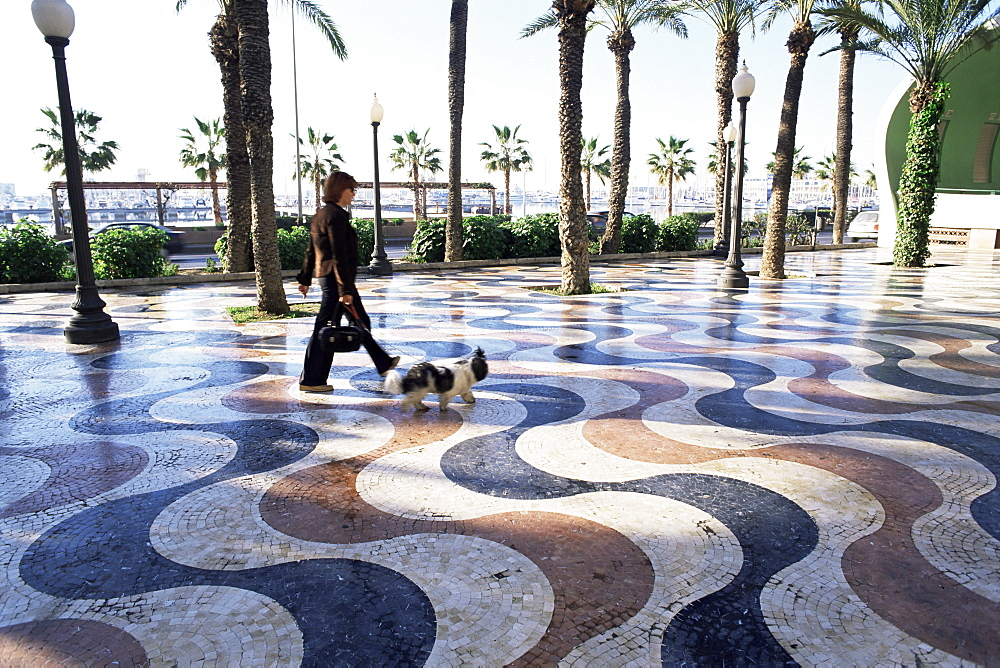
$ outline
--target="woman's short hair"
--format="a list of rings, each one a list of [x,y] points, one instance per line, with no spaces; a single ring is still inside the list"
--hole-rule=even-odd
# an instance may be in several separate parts
[[[354,177],[347,173],[340,171],[335,171],[325,180],[323,202],[335,203],[339,201],[342,194],[345,190],[357,188],[358,184]]]

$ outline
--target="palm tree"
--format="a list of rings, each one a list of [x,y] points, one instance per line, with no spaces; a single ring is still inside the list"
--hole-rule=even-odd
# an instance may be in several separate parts
[[[561,290],[564,295],[590,294],[589,249],[589,223],[584,205],[581,179],[582,105],[581,99],[583,60],[587,30],[587,17],[594,8],[596,0],[554,0],[552,8],[558,27],[560,96],[559,114],[561,172],[559,219],[562,276]]]
[[[710,174],[717,175],[720,168],[717,147],[717,142],[707,142],[712,147],[712,151],[708,156],[708,162],[705,170]],[[735,155],[731,149],[730,154],[730,168],[735,170]],[[749,171],[749,162],[746,156],[744,156],[744,175]],[[743,145],[748,146],[750,142],[747,142]]]
[[[827,186],[826,181],[832,181],[836,166],[836,154],[830,154],[817,161],[815,169],[813,171],[815,176],[821,183],[821,189],[825,191]]]
[[[621,227],[628,185],[628,175],[630,167],[630,137],[631,109],[629,93],[630,75],[630,54],[636,45],[632,30],[643,23],[669,27],[678,36],[687,38],[687,30],[680,18],[683,6],[673,0],[597,0],[594,14],[590,19],[588,29],[599,26],[608,30],[607,46],[615,58],[617,99],[611,163],[611,191],[609,197],[609,212],[605,231],[600,243],[602,254],[617,253],[620,247]],[[524,29],[523,34],[528,35],[559,24],[553,10]]]
[[[239,63],[239,29],[235,8],[236,0],[217,0],[219,13],[209,33],[210,50],[220,67],[223,95],[223,124],[226,129],[227,143],[226,155],[227,169],[227,183],[228,250],[226,258],[226,270],[232,272],[249,271],[253,265],[251,247],[251,227],[253,216],[251,193],[251,174],[241,102],[241,83]],[[311,0],[281,0],[316,26],[328,41],[335,55],[342,59],[346,58],[346,49],[335,24],[329,16]],[[187,5],[189,0],[176,0],[176,11],[180,11]]]
[[[814,169],[810,162],[812,156],[806,156],[800,155],[805,147],[794,147],[792,154],[792,162],[791,174],[793,178],[802,179],[806,177],[810,173],[814,171]],[[768,173],[773,174],[776,168],[776,153],[772,153],[773,160],[766,165],[766,169]]]
[[[208,181],[210,185],[214,218],[217,228],[223,225],[218,187],[218,175],[220,170],[226,168],[226,155],[219,150],[224,139],[224,130],[221,126],[221,120],[217,118],[205,123],[194,116],[199,132],[198,136],[187,128],[182,128],[180,138],[188,143],[181,149],[180,160],[183,166],[195,168],[196,177],[203,182]]]
[[[688,139],[678,139],[671,135],[666,143],[661,138],[656,138],[659,148],[659,152],[650,154],[647,163],[650,167],[652,172],[658,176],[660,185],[667,185],[668,191],[667,215],[672,217],[673,193],[673,185],[675,181],[680,181],[695,172],[695,163],[689,156],[694,150],[690,148],[685,148]]]
[[[84,109],[77,109],[74,114],[74,123],[76,130],[78,147],[83,171],[92,173],[109,169],[116,161],[115,151],[119,150],[119,145],[113,141],[106,141],[99,144],[94,136],[102,117]],[[34,146],[32,150],[43,150],[44,169],[47,173],[58,167],[62,167],[61,173],[65,173],[65,159],[60,117],[58,113],[47,107],[40,110],[50,120],[51,126],[47,128],[38,128],[35,132],[40,132],[51,140],[51,144],[41,143]]]
[[[584,138],[582,142],[581,168],[584,175],[587,209],[591,210],[591,174],[596,174],[603,184],[611,174],[611,158],[600,159],[611,149],[609,144],[601,148],[597,148],[597,136],[589,139]]]
[[[468,10],[468,0],[452,0],[449,28],[449,63],[448,96],[450,125],[449,144],[449,179],[448,216],[446,225],[445,258],[447,262],[457,261],[463,259],[461,171],[462,123],[464,108],[464,99]]]
[[[507,125],[502,128],[494,125],[496,140],[496,148],[483,141],[480,145],[487,148],[480,154],[488,172],[502,171],[504,175],[505,191],[505,211],[506,215],[511,215],[510,190],[510,175],[512,171],[531,171],[532,158],[524,146],[529,142],[516,136],[521,125],[517,125],[512,131]]]
[[[897,230],[894,247],[894,265],[904,267],[922,267],[929,256],[928,237],[930,219],[934,207],[939,167],[939,140],[937,127],[941,119],[949,92],[946,78],[956,67],[973,54],[1000,41],[1000,31],[996,27],[1000,9],[993,0],[884,0],[874,13],[859,7],[840,6],[826,9],[821,13],[843,25],[856,27],[860,32],[874,35],[875,39],[854,44],[857,50],[870,52],[893,61],[903,67],[916,81],[909,95],[910,121],[904,163],[898,190]]]
[[[252,221],[251,232],[257,292],[257,309],[279,315],[287,313],[289,309],[282,282],[280,259],[278,251],[273,184],[273,110],[270,93],[271,70],[267,0],[235,0],[235,11],[239,28],[239,69],[241,82],[241,103],[251,174]]]
[[[829,184],[827,182],[832,182],[833,186],[831,194],[833,202],[833,208],[834,212],[847,208],[847,198],[846,194],[842,196],[837,192],[836,181],[837,175],[842,167],[836,153],[832,153],[818,161],[815,171],[815,177],[821,181],[821,191],[825,192]],[[846,171],[849,179],[857,175],[853,169],[853,165],[849,165],[844,171]],[[842,236],[840,241],[834,239],[834,243],[842,243]]]
[[[764,0],[687,0],[687,11],[693,15],[703,17],[715,27],[717,34],[715,57],[715,87],[717,99],[717,122],[716,147],[724,143],[724,129],[732,121],[732,81],[737,72],[740,34],[745,28],[752,26],[765,5]],[[727,235],[723,228],[724,216],[720,214],[724,210],[725,192],[724,169],[716,172],[714,242],[718,248]]]
[[[769,27],[780,14],[788,12],[794,22],[786,44],[790,57],[790,64],[787,75],[778,131],[771,199],[760,270],[760,277],[780,279],[784,277],[785,229],[791,185],[799,102],[801,93],[804,69],[808,53],[816,37],[810,18],[817,0],[774,0],[765,25]]]
[[[340,169],[338,162],[343,162],[344,158],[337,151],[339,147],[334,141],[334,135],[321,134],[310,126],[307,130],[307,137],[305,141],[299,136],[298,141],[299,147],[304,146],[307,141],[311,153],[297,155],[302,177],[311,179],[314,186],[317,208],[322,207],[322,187],[324,179],[331,173]]]
[[[819,34],[836,31],[841,37],[841,56],[838,80],[838,104],[836,154],[843,157],[839,167],[833,171],[833,197],[835,204],[833,228],[833,243],[842,244],[847,222],[846,214],[851,175],[850,171],[851,155],[853,148],[853,98],[856,51],[853,45],[858,41],[859,29],[852,25],[834,20],[825,20],[820,27]],[[826,0],[833,7],[841,6],[852,9],[859,9],[865,0]],[[836,202],[843,202],[846,206],[836,206]]]
[[[429,128],[421,138],[414,129],[403,135],[394,135],[393,139],[399,146],[388,155],[393,162],[395,169],[401,169],[407,171],[412,178],[414,220],[422,220],[424,215],[420,193],[420,179],[421,169],[433,174],[442,170],[440,158],[435,156],[441,150],[430,146],[427,138]]]

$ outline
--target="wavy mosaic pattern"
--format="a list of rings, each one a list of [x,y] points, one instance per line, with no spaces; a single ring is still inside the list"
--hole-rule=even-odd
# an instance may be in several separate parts
[[[338,355],[331,378],[334,395],[300,395],[296,380],[311,323],[297,320],[234,327],[221,307],[252,302],[255,288],[247,284],[128,290],[103,296],[123,335],[120,344],[70,347],[61,338],[71,297],[37,293],[0,299],[0,665],[477,665],[997,665],[1000,654],[1000,252],[939,253],[929,270],[898,270],[877,263],[877,250],[789,255],[787,281],[753,281],[747,292],[716,291],[717,259],[682,259],[594,266],[593,280],[629,291],[564,299],[524,288],[559,283],[558,267],[527,266],[365,280],[366,304],[381,338],[409,363],[487,350],[492,374],[476,387],[477,403],[419,415],[401,413],[362,354]]]

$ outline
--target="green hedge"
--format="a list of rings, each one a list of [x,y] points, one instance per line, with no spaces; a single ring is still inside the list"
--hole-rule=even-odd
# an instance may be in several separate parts
[[[551,257],[560,256],[561,248],[559,236],[559,217],[557,213],[542,213],[527,216],[516,220],[510,220],[501,224],[511,233],[513,257]]]
[[[463,259],[470,260],[502,259],[510,256],[511,249],[513,242],[513,233],[505,226],[511,221],[509,216],[474,215],[463,219]]]
[[[67,265],[69,258],[68,250],[53,239],[42,226],[22,221],[12,227],[0,228],[0,283],[34,283],[67,280],[73,280],[73,271]]]
[[[165,276],[176,275],[178,267],[163,258],[163,248],[167,241],[166,232],[156,228],[146,227],[141,229],[110,229],[92,238],[91,245],[95,278],[100,279],[123,279]]]
[[[359,266],[365,266],[369,264],[374,250],[374,225],[372,220],[368,219],[352,219],[352,224],[358,235],[359,257]],[[296,268],[301,268],[301,257],[300,255],[299,264]]]
[[[308,227],[294,226],[277,230],[277,238],[279,257],[282,270],[296,270],[301,269],[305,253],[310,241],[310,232]],[[354,219],[352,225],[358,233],[359,259],[359,266],[367,265],[370,261],[374,248],[374,235],[372,220]],[[228,233],[224,233],[217,241],[214,250],[224,265],[228,248]]]
[[[622,223],[620,253],[646,253],[656,250],[658,234],[658,226],[649,214],[641,214],[624,218]]]
[[[406,257],[407,261],[426,263],[443,262],[445,251],[445,221],[441,219],[419,221],[416,226],[414,235],[409,252]]]
[[[558,257],[561,253],[559,234],[559,219],[557,213],[544,213],[513,220],[506,216],[471,216],[463,219],[463,238],[464,258],[469,260],[546,257]],[[696,249],[700,216],[688,213],[668,219],[658,226],[648,213],[623,219],[620,253],[645,253],[655,251],[680,251]],[[413,262],[444,262],[445,220],[419,221],[406,260]],[[592,254],[597,252],[598,242],[592,238],[590,246]]]
[[[310,233],[309,228],[298,226],[277,230],[278,251],[282,270],[301,269],[304,256],[310,242]]]
[[[659,227],[656,242],[656,251],[687,251],[696,249],[698,241],[698,232],[700,225],[699,217],[692,212],[668,217]]]
[[[787,214],[785,229],[787,245],[806,245],[812,242],[813,225],[806,216],[796,213]],[[741,227],[742,248],[754,248],[763,247],[767,224],[768,212],[759,212],[751,219],[744,220]]]

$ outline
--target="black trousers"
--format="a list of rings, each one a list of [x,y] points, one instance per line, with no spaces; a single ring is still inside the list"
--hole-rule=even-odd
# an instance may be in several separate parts
[[[330,322],[339,325],[346,311],[344,305],[340,303],[336,281],[333,276],[317,278],[321,293],[321,304],[314,326],[314,330],[307,346],[299,384],[312,386],[326,384],[335,353],[324,350],[318,332]],[[370,335],[370,319],[364,307],[356,288],[350,292],[353,298],[352,304],[359,317],[358,323],[366,332],[362,342],[365,349],[380,374],[385,372],[391,364],[392,359]]]

